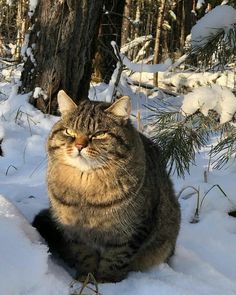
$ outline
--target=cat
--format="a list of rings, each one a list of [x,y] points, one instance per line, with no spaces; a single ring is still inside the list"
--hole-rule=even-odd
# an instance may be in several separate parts
[[[35,218],[33,224],[47,241],[51,251],[57,253],[69,265],[77,270],[76,278],[82,281],[88,273],[92,273],[98,282],[118,282],[125,278],[130,271],[141,271],[167,261],[174,251],[180,225],[180,209],[174,193],[173,187],[165,168],[162,164],[158,147],[149,139],[135,129],[130,122],[131,102],[129,96],[123,96],[112,104],[87,100],[80,101],[78,107],[73,101],[62,89],[58,94],[58,102],[61,118],[53,127],[48,139],[47,149],[48,155],[48,166],[47,177],[50,208],[42,211]]]

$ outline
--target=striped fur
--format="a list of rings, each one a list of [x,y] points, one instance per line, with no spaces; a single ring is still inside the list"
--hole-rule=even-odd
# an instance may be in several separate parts
[[[35,218],[34,224],[49,243],[51,250],[58,252],[61,257],[77,270],[77,276],[81,279],[89,272],[93,273],[98,281],[119,281],[126,277],[127,273],[132,270],[144,270],[165,261],[173,254],[180,223],[180,210],[173,191],[172,184],[160,162],[160,157],[158,149],[148,138],[137,132],[128,119],[129,111],[129,98],[122,99],[111,106],[107,103],[87,101],[82,102],[76,107],[68,97],[60,97],[59,105],[61,105],[62,117],[54,126],[48,140],[48,189],[50,201],[50,209],[42,212]],[[74,147],[78,145],[84,147],[80,152]]]

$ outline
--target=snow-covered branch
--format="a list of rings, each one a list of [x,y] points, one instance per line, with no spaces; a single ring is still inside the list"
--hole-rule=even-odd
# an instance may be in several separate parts
[[[230,27],[231,28],[233,24],[236,24],[236,11],[233,7],[226,5],[221,5],[216,7],[210,11],[203,17],[198,21],[196,25],[192,27],[191,34],[191,39],[193,50],[195,48],[204,47],[208,41],[218,34],[222,29],[225,33],[225,36],[227,36],[227,33]]]
[[[153,39],[153,36],[152,35],[148,35],[146,36],[141,36],[136,38],[123,46],[122,47],[120,51],[122,51],[120,52],[124,54],[126,53],[133,48],[139,46],[137,45],[145,43]]]
[[[233,118],[236,112],[236,98],[234,94],[226,87],[222,87],[218,85],[214,85],[211,87],[201,87],[197,88],[192,92],[184,96],[182,107],[182,113],[187,116],[191,115],[199,111],[205,116],[208,116],[209,111],[212,110],[216,112],[219,116],[220,124],[224,124],[224,123],[232,121]]]
[[[134,71],[135,72],[145,72],[150,73],[165,72],[171,65],[171,60],[169,59],[165,62],[167,63],[159,64],[150,64],[152,65],[147,64],[139,63],[141,64],[131,62],[125,55],[121,54],[120,53],[122,60],[123,64],[130,70]]]

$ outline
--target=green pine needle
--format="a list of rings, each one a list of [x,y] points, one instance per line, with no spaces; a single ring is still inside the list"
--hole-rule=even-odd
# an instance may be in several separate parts
[[[165,108],[156,106],[148,107],[147,107],[152,113],[149,118],[150,122],[148,125],[151,130],[149,133],[155,143],[159,146],[163,163],[167,168],[169,174],[177,173],[177,175],[183,177],[186,171],[189,173],[190,165],[195,164],[195,158],[196,152],[199,152],[201,148],[207,146],[210,135],[212,134],[220,136],[221,140],[211,151],[209,155],[210,159],[213,159],[214,168],[222,168],[230,159],[235,158],[236,152],[236,128],[229,123],[221,124],[219,122],[219,118],[214,111],[209,111],[208,116],[205,116],[198,111],[190,116],[183,116],[179,109],[175,109],[169,106]]]
[[[229,160],[236,157],[236,128],[234,128],[225,136],[224,140],[223,138],[211,151],[210,154],[211,157],[215,158],[213,162],[214,167],[215,169],[219,169],[221,168],[229,162]]]

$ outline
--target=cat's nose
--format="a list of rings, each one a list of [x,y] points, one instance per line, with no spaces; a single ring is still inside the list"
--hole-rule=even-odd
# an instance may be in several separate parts
[[[76,138],[75,142],[75,146],[80,153],[82,149],[86,147],[87,147],[88,143],[88,138],[86,136],[80,135]]]
[[[85,147],[83,144],[82,144],[77,144],[75,145],[79,152],[80,151]]]

